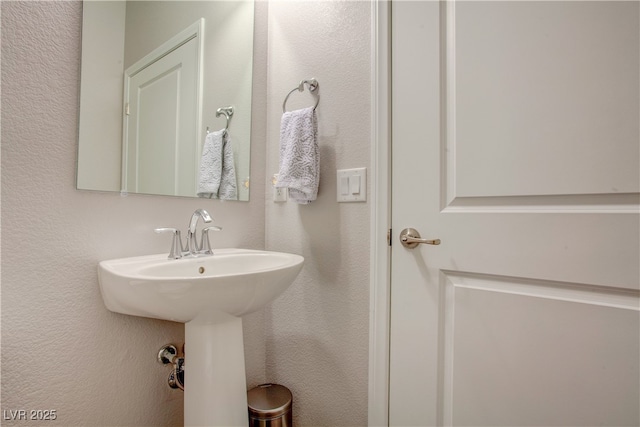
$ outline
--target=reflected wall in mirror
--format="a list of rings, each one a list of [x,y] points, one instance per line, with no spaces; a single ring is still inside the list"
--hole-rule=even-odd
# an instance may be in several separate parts
[[[248,201],[249,192],[253,53],[254,1],[83,1],[82,60],[77,185],[79,189],[196,197],[200,180],[200,165],[205,143],[221,153],[205,151],[204,155],[214,167],[225,168],[226,186],[231,182],[237,186],[237,196],[227,198]],[[207,187],[216,186],[218,174],[206,168]],[[227,120],[224,114],[216,114],[219,108],[233,107],[233,115]],[[232,154],[234,177],[230,174],[229,150]],[[227,137],[216,139],[228,124]]]

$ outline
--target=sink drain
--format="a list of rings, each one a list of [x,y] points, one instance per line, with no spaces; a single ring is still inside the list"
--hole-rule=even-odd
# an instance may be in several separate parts
[[[201,266],[200,268],[199,266],[199,270],[198,270],[200,274],[203,274],[205,272],[205,268]]]

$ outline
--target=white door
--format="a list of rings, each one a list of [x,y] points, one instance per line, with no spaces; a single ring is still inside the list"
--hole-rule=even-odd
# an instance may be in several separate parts
[[[125,102],[123,176],[123,190],[138,193],[190,196],[196,195],[196,180],[199,161],[200,143],[198,135],[200,123],[200,82],[201,76],[200,37],[187,32],[191,38],[184,42],[182,34],[164,44],[153,53],[132,66],[125,72]]]
[[[389,418],[391,426],[446,425],[640,425],[640,323],[639,118],[640,114],[639,2],[463,2],[401,1],[392,3],[392,249]],[[417,229],[424,239],[441,239],[441,244],[404,248],[399,241],[400,231],[409,227]]]

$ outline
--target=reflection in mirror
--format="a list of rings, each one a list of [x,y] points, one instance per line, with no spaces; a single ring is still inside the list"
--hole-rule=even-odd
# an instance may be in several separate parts
[[[252,1],[83,1],[83,33],[77,189],[197,197],[208,197],[248,201],[249,194],[254,8]],[[225,186],[236,187],[235,193]]]

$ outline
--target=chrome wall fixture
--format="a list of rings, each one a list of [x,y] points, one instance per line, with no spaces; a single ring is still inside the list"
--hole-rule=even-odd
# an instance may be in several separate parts
[[[224,116],[226,120],[226,123],[225,127],[221,130],[227,130],[229,127],[230,121],[234,113],[234,107],[232,106],[228,106],[226,107],[221,107],[216,110],[216,117]],[[206,130],[209,134],[210,130],[208,126]]]
[[[160,349],[157,356],[158,362],[164,365],[168,364],[172,365],[168,380],[168,384],[170,388],[184,390],[184,360],[185,362],[184,353],[184,343],[179,355],[177,347],[172,344],[167,344]]]
[[[314,78],[306,80],[302,80],[298,86],[290,91],[285,98],[283,104],[283,113],[286,113],[286,103],[291,94],[296,91],[302,92],[304,89],[304,85],[306,84],[310,93],[314,94],[316,98],[316,102],[313,108],[316,109],[319,103],[320,98],[318,93],[319,87],[319,82]]]

